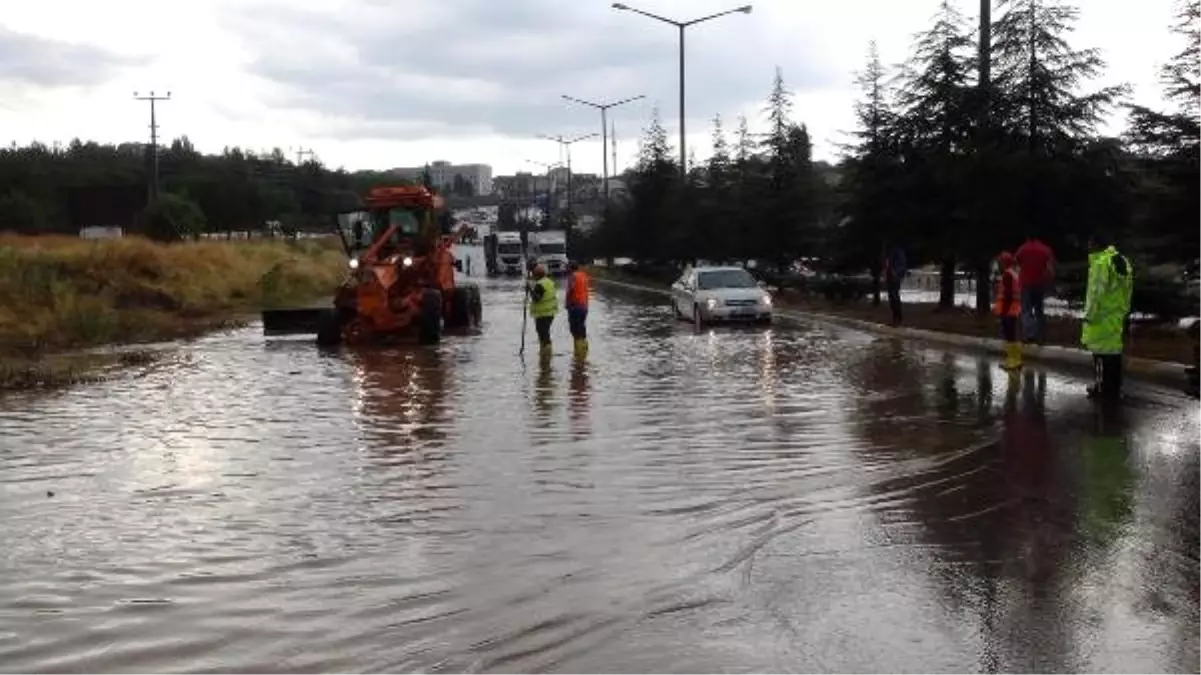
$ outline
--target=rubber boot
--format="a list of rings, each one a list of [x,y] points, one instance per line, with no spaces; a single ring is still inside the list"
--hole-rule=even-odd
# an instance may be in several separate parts
[[[587,339],[575,339],[574,344],[574,351],[576,356],[583,357],[587,355],[589,346]]]
[[[1012,344],[1012,369],[1016,370],[1021,369],[1023,365],[1022,352],[1022,342],[1013,342]]]
[[[1020,347],[1017,343],[1011,342],[1005,342],[1003,347],[1004,351],[1004,359],[1000,367],[1006,370],[1017,370],[1020,366],[1020,356],[1018,350]]]
[[[551,355],[553,347],[551,343],[540,344],[540,355],[546,356]]]

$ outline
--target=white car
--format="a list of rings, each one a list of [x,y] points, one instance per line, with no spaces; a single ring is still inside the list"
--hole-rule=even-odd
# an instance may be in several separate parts
[[[699,267],[686,269],[680,278],[671,285],[671,296],[674,313],[677,318],[690,320],[698,327],[717,322],[744,322],[771,323],[773,316],[773,303],[770,295],[749,272],[740,267]]]

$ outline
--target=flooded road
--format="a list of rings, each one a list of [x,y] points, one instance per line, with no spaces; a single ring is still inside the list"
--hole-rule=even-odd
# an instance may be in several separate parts
[[[1195,402],[1166,395],[1136,395],[1119,414],[1104,414],[1083,398],[1078,378],[1035,370],[1011,379],[990,360],[814,324],[693,334],[658,298],[598,287],[590,319],[591,352],[584,363],[573,359],[563,316],[555,323],[556,354],[545,362],[534,347],[518,359],[521,296],[512,282],[487,282],[483,335],[449,338],[437,348],[321,353],[308,340],[265,340],[254,327],[181,344],[164,362],[110,382],[45,396],[0,398],[0,671],[499,671],[518,672],[1041,671],[1198,672],[1198,410]]]

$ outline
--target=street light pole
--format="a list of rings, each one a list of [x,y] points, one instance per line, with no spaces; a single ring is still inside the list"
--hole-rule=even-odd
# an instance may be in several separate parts
[[[567,200],[568,228],[570,230],[571,222],[573,218],[572,201],[572,176],[570,154],[570,146],[577,142],[598,136],[600,134],[592,133],[567,140],[561,136],[553,137],[541,134],[538,134],[540,138],[557,142],[560,146],[560,150],[566,150],[567,162]]]
[[[607,110],[621,105],[645,98],[644,94],[617,101],[604,104],[562,95],[565,100],[592,107],[600,110],[601,114],[602,138],[603,190],[605,207],[608,208],[609,200],[608,169],[608,143]]]
[[[551,163],[542,162],[537,160],[530,160],[525,160],[530,163],[537,164],[544,167],[546,171],[547,182],[546,207],[542,212],[549,224],[549,216],[553,197],[552,180],[551,173],[553,169],[565,166],[561,162]],[[535,193],[537,192],[535,183]]]
[[[750,14],[753,6],[747,5],[691,20],[682,22],[670,19],[648,12],[631,7],[620,2],[611,4],[614,9],[636,13],[677,27],[679,32],[679,103],[680,155],[681,175],[686,178],[687,174],[687,157],[685,127],[685,31],[687,27],[734,13]]]

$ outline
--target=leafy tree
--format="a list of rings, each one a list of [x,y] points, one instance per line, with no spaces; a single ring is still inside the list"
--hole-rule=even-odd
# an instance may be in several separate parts
[[[172,241],[193,238],[205,228],[205,217],[198,205],[184,196],[165,192],[149,204],[142,215],[140,227],[141,233],[150,238],[162,241]]]
[[[23,192],[15,190],[0,196],[0,229],[8,228],[33,233],[40,233],[45,231],[49,221],[41,204]]]
[[[466,180],[463,176],[456,174],[453,180],[453,184],[451,189],[451,193],[459,196],[468,197],[474,196],[474,187],[470,181]]]
[[[215,155],[200,154],[185,136],[164,145],[160,152],[160,178],[163,194],[184,194],[202,210],[210,231],[257,230],[273,220],[303,229],[328,229],[331,212],[358,207],[358,196],[377,184],[405,182],[383,173],[332,171],[313,160],[299,165],[288,162],[280,148],[258,154],[239,148],[227,148]],[[41,143],[0,149],[0,181],[6,195],[22,195],[8,200],[8,215],[0,226],[24,233],[54,232],[75,234],[83,226],[103,224],[134,228],[147,207],[148,172],[142,144],[105,145],[76,139],[62,147],[49,148]]]

